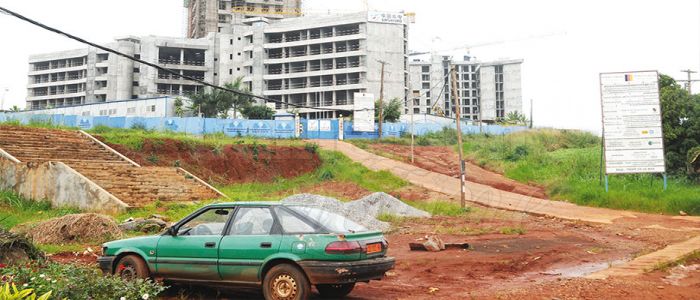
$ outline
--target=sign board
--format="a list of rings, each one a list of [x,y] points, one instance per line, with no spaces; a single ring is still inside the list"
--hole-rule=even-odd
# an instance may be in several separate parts
[[[320,120],[319,123],[319,131],[328,132],[332,131],[331,130],[331,121],[329,120]]]
[[[354,93],[353,123],[353,131],[360,132],[375,132],[375,99],[373,94],[363,93]]]
[[[665,173],[665,163],[660,100],[659,96],[658,75],[657,71],[644,71],[640,72],[614,73],[601,73],[600,77],[604,143],[606,168],[606,174],[647,173]]]
[[[404,13],[396,12],[386,12],[372,11],[368,11],[368,22],[380,23],[393,24],[404,24]]]

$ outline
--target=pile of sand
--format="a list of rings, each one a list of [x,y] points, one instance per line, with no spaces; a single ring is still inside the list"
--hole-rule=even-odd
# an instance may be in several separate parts
[[[107,216],[103,215],[89,213],[87,214],[78,214],[68,215],[58,218],[48,220],[37,224],[28,229],[26,233],[35,243],[50,244],[56,244],[74,242],[103,242],[119,238],[122,234],[116,222]]]

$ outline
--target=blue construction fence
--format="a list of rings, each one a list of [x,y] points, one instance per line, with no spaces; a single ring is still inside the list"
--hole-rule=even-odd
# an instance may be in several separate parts
[[[22,124],[28,124],[32,122],[39,122],[88,130],[98,126],[127,129],[136,127],[151,130],[176,132],[197,135],[222,133],[228,136],[250,136],[266,138],[336,139],[340,139],[340,123],[338,119],[320,120],[299,119],[299,125],[302,129],[297,137],[297,125],[295,120],[263,120],[221,119],[190,117],[186,118],[172,117],[120,117],[98,116],[81,116],[56,114],[52,115],[17,113],[0,113],[0,122],[18,122]],[[466,134],[477,134],[481,132],[496,135],[502,135],[525,130],[525,127],[490,125],[481,127],[462,123],[462,131]],[[372,139],[378,138],[378,125],[373,132],[364,132],[354,131],[352,121],[343,121],[343,139],[355,139],[359,138]],[[399,137],[403,134],[410,134],[411,125],[407,123],[383,123],[383,137]],[[418,123],[413,125],[413,132],[419,136],[427,133],[439,131],[446,127],[456,128],[455,124],[448,125],[433,123]]]

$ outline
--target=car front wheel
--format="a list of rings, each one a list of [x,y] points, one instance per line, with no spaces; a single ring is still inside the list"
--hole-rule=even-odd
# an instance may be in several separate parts
[[[355,283],[351,283],[349,284],[322,284],[316,285],[316,287],[323,298],[341,298],[346,296],[351,293],[351,292],[355,286]]]
[[[149,269],[144,260],[137,256],[133,255],[127,255],[119,260],[115,268],[114,275],[126,280],[145,279],[149,277]]]
[[[308,299],[310,292],[310,284],[304,273],[295,266],[288,264],[281,264],[271,268],[267,273],[263,282],[263,292],[266,300],[304,300]]]

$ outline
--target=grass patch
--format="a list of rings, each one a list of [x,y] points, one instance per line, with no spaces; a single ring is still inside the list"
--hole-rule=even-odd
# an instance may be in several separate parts
[[[526,234],[527,230],[521,227],[503,227],[498,230],[501,234],[508,235],[522,235]]]
[[[487,168],[503,172],[507,177],[526,183],[534,183],[544,186],[550,196],[554,199],[570,201],[582,205],[656,213],[678,214],[680,210],[695,215],[700,215],[700,198],[695,196],[700,194],[700,186],[684,178],[669,177],[669,189],[663,192],[662,179],[660,175],[645,174],[615,175],[609,177],[610,191],[606,193],[600,181],[600,139],[588,133],[564,130],[535,130],[503,136],[474,135],[465,137],[464,149],[468,157]]]
[[[472,208],[467,206],[468,207],[463,208],[458,204],[453,202],[443,201],[403,201],[407,204],[421,210],[428,212],[433,215],[440,216],[461,216],[468,213],[472,212]]]
[[[685,265],[689,262],[700,260],[700,251],[696,251],[684,256],[677,260],[658,264],[653,267],[650,271],[661,271],[665,272],[674,267],[681,265]]]
[[[324,181],[333,180],[343,182],[352,182],[363,188],[372,192],[377,192],[381,191],[388,192],[407,186],[407,182],[386,171],[372,171],[358,163],[354,162],[341,153],[333,151],[318,150],[322,163],[320,167],[313,172],[292,179],[279,178],[270,183],[246,183],[218,187],[222,192],[232,199],[238,201],[255,201],[278,200],[284,197],[298,193],[304,188],[318,184]]]
[[[50,202],[46,201],[35,201],[24,198],[11,191],[4,190],[0,190],[0,225],[4,228],[9,229],[19,224],[30,222],[34,222],[80,212],[79,210],[70,208],[52,208]]]
[[[222,133],[208,134],[201,136],[188,135],[184,133],[180,133],[168,131],[159,131],[149,130],[142,128],[122,129],[112,128],[104,126],[96,126],[87,132],[100,136],[108,143],[123,145],[133,150],[140,150],[146,140],[155,140],[172,139],[181,141],[192,146],[203,145],[221,149],[223,145],[233,144],[258,145],[304,146],[306,145],[301,139],[281,139],[269,140],[252,137],[234,137],[228,136]]]

